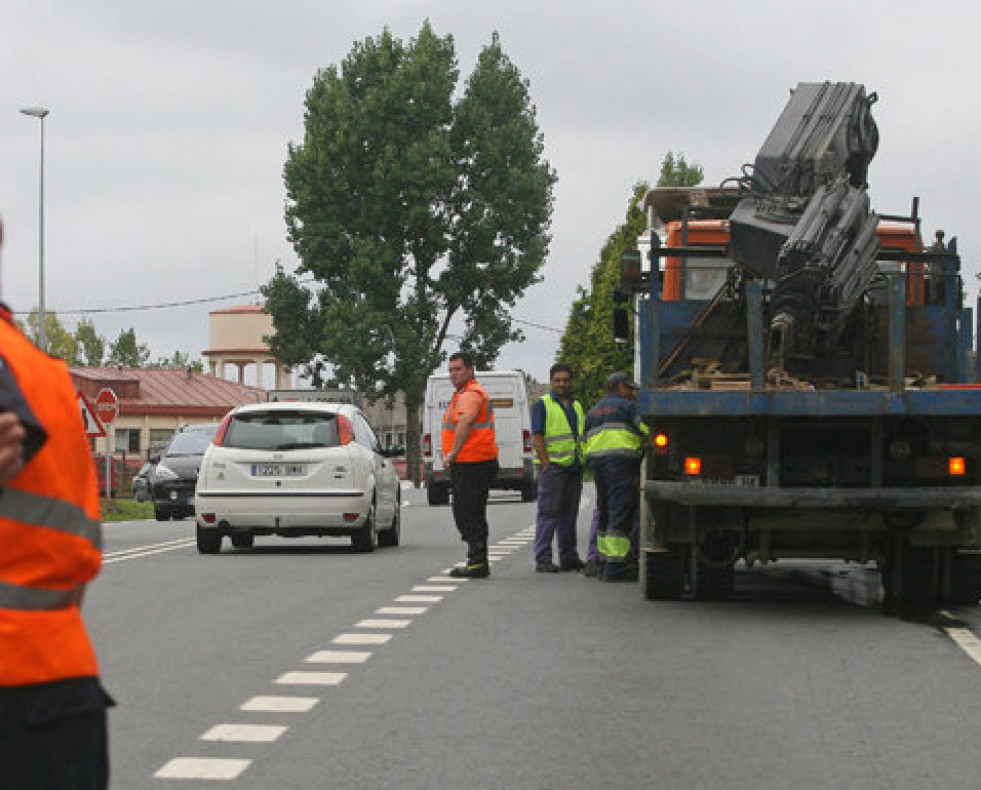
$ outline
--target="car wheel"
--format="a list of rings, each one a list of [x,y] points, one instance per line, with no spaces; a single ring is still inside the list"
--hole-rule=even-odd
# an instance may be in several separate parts
[[[396,500],[394,512],[390,528],[378,534],[378,545],[384,547],[394,547],[399,545],[400,541],[401,505],[401,496],[399,491],[396,496]]]
[[[198,525],[196,527],[196,543],[199,554],[216,554],[220,552],[222,536],[217,530],[205,529]]]
[[[172,514],[170,509],[168,506],[154,505],[154,514],[157,521],[166,521],[170,519]]]
[[[231,543],[234,548],[245,549],[251,548],[254,544],[254,536],[250,533],[242,533],[238,534],[231,534],[230,539]]]
[[[361,553],[368,553],[374,551],[377,543],[377,538],[375,512],[375,503],[372,501],[366,520],[360,529],[352,535],[352,546],[355,551]]]

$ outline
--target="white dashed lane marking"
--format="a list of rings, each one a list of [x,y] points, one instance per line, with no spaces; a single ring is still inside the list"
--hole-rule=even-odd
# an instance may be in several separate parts
[[[414,607],[404,606],[400,607],[396,606],[387,606],[377,609],[375,613],[381,615],[417,615],[422,614],[428,611],[428,607]]]
[[[177,779],[233,780],[238,778],[252,761],[248,759],[235,759],[175,758],[166,764],[154,774],[154,778]]]
[[[311,672],[296,671],[286,673],[277,678],[274,682],[281,685],[310,685],[333,686],[339,685],[347,677],[347,673]]]
[[[328,663],[351,664],[357,664],[366,662],[371,656],[372,652],[342,651],[322,650],[314,653],[304,660],[309,663]]]
[[[297,713],[308,712],[319,702],[318,698],[310,697],[261,696],[255,696],[240,706],[240,710],[252,712],[285,713]]]
[[[411,624],[413,620],[406,620],[402,619],[398,620],[390,619],[365,619],[355,624],[355,627],[362,628],[405,628]]]
[[[201,740],[210,741],[239,742],[268,743],[276,741],[288,728],[280,725],[223,724],[213,727],[201,736]]]
[[[346,633],[339,635],[330,641],[334,644],[359,645],[379,645],[384,644],[391,640],[392,634],[350,633]]]
[[[235,780],[251,765],[251,759],[181,758],[172,759],[154,774],[155,778],[199,780]],[[282,725],[227,723],[213,726],[200,737],[203,741],[241,743],[267,743],[276,741],[289,727]],[[440,576],[430,576],[425,584],[413,586],[411,594],[396,596],[394,604],[435,604],[443,600],[443,593],[457,590],[459,584],[470,581],[447,576],[453,569],[465,566],[462,562],[444,570]],[[269,695],[252,697],[240,706],[241,711],[260,713],[303,713],[309,711],[320,702],[320,697]],[[272,682],[278,685],[307,686],[337,686],[349,676],[346,672],[290,671],[281,675]],[[305,659],[305,663],[348,665],[365,663],[373,654],[367,651],[337,650],[318,650]],[[534,532],[533,525],[489,548],[489,562],[498,562],[529,543]],[[335,645],[379,646],[388,643],[394,636],[390,633],[340,633],[330,641]],[[355,628],[376,629],[402,629],[412,624],[413,620],[370,618],[356,622]],[[428,611],[428,606],[391,605],[378,608],[375,615],[421,615]],[[190,544],[183,540],[147,547],[139,554],[153,553],[177,549]],[[128,559],[130,552],[121,552],[108,561]]]

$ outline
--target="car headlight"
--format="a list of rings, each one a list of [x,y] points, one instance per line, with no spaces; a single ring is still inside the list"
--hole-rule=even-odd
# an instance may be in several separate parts
[[[175,480],[179,479],[179,475],[164,464],[158,464],[154,473],[156,480],[160,481]]]

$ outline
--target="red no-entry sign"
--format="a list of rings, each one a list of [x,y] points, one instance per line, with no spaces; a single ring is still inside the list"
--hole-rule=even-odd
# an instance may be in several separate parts
[[[96,412],[99,419],[103,425],[109,425],[117,418],[119,411],[119,406],[118,399],[114,391],[109,388],[103,388],[98,394],[96,398],[95,405]]]

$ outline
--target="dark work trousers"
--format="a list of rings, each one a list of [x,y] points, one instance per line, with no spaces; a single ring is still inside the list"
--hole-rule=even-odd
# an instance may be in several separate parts
[[[455,522],[462,538],[470,548],[470,560],[486,561],[488,530],[486,511],[490,485],[497,473],[499,467],[496,458],[487,461],[471,462],[456,462],[451,465],[452,508]]]
[[[597,500],[594,506],[590,526],[586,560],[596,562],[601,560],[597,544],[598,531],[600,512],[598,497],[597,492]],[[635,560],[639,555],[639,522],[640,510],[638,505],[635,511],[634,521],[630,536],[631,544],[631,558]]]
[[[591,465],[595,481],[599,511],[597,530],[600,560],[608,564],[626,564],[629,552],[609,554],[604,552],[605,539],[630,540],[632,550],[636,552],[636,535],[635,526],[639,504],[639,459],[614,456],[594,460]]]
[[[0,688],[0,790],[103,790],[108,787],[108,748],[106,707],[112,703],[95,678],[80,678],[28,686]]]
[[[540,472],[538,479],[538,500],[535,542],[535,558],[538,563],[551,562],[553,535],[557,538],[559,564],[578,559],[576,532],[576,523],[582,491],[582,471],[577,467],[564,467],[552,464],[546,470]]]

